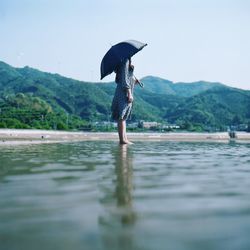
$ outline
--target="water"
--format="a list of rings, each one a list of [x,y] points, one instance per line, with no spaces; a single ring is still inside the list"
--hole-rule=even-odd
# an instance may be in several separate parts
[[[80,142],[74,143],[21,146],[0,146],[0,250],[50,250],[55,249],[66,250],[81,249],[86,250],[105,249],[114,250],[119,249],[182,250],[236,249],[234,250],[250,249],[250,144],[191,142],[141,142],[128,146],[120,146],[115,142]]]

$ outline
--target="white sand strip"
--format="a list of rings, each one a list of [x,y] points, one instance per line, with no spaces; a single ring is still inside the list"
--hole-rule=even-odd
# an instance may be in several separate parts
[[[241,140],[246,140],[246,141],[250,140],[250,133],[244,132],[236,132],[236,138],[234,139],[238,140],[243,141]]]
[[[22,141],[29,142],[33,142],[42,143],[66,141],[87,141],[91,140],[95,141],[100,140],[114,140],[118,141],[118,137],[117,133],[99,132],[72,132],[64,131],[42,130],[32,130],[4,129],[0,129],[0,144],[3,144],[9,142],[17,143]],[[161,133],[154,133],[151,132],[147,133],[128,133],[129,140],[140,141],[146,140],[153,141],[169,140],[188,141],[226,141],[230,140],[229,134],[225,132],[221,133]],[[250,133],[240,134],[239,139],[250,140]]]

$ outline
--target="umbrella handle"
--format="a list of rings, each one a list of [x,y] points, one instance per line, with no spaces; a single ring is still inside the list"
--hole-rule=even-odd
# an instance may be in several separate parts
[[[138,80],[135,76],[134,74],[134,77],[137,82],[138,81],[139,84],[142,89],[144,86],[144,84]]]

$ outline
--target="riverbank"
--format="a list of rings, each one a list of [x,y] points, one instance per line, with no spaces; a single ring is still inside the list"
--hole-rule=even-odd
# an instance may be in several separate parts
[[[115,141],[119,139],[117,133],[101,132],[75,132],[63,131],[41,130],[37,130],[0,129],[0,144],[18,144],[22,143],[26,144],[29,143],[44,143],[76,141],[97,141],[101,140],[108,141]],[[155,133],[150,132],[146,133],[128,133],[128,137],[129,137],[131,141],[142,141],[146,140],[151,141],[166,140],[189,141],[229,141],[231,138],[227,132],[213,133],[191,133],[187,132],[165,133]],[[234,140],[245,141],[250,141],[250,133],[236,132]]]

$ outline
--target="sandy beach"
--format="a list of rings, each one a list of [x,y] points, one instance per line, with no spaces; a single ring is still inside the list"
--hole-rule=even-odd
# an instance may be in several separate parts
[[[118,137],[117,133],[103,132],[75,132],[63,131],[41,130],[32,130],[4,129],[0,129],[0,145],[9,144],[17,144],[40,143],[52,143],[59,142],[82,141],[97,141],[101,140],[110,141],[118,141]],[[189,141],[229,141],[230,137],[227,132],[213,133],[186,133],[182,132],[178,133],[155,133],[149,132],[147,133],[128,133],[130,140],[135,141],[153,141],[166,140]],[[238,132],[237,131],[235,140],[240,141],[250,141],[250,133]]]

